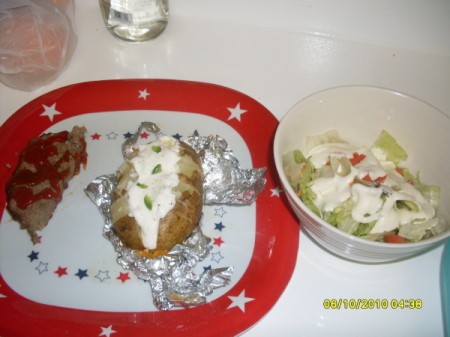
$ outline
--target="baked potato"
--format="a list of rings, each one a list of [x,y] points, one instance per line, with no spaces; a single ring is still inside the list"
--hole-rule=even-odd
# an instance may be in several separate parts
[[[133,157],[122,164],[117,172],[118,180],[111,209],[112,213],[113,230],[127,247],[138,251],[143,256],[151,258],[165,254],[177,244],[185,240],[198,225],[202,214],[203,200],[203,177],[201,161],[194,149],[187,144],[172,137],[162,136],[153,142],[145,145],[140,145]]]

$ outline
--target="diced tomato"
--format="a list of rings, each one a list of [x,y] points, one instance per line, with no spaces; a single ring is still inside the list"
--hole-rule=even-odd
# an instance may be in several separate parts
[[[354,166],[363,160],[366,156],[367,155],[361,154],[354,152],[353,155],[353,157],[349,159],[352,165]]]
[[[384,183],[385,179],[386,181],[387,175],[384,176],[381,176],[374,180],[376,181],[376,182],[380,184]]]
[[[399,167],[396,167],[395,169],[397,173],[398,173],[404,177],[405,177],[404,173],[404,169]],[[415,183],[410,179],[408,179],[407,182],[412,185]]]
[[[372,180],[369,174],[365,175],[362,179],[364,181],[366,181],[371,182]]]
[[[379,177],[374,180],[373,181],[369,174],[365,175],[362,179],[363,181],[372,182],[376,182],[380,184],[381,184],[386,180],[387,176],[387,175]]]
[[[404,176],[404,172],[403,168],[397,167],[395,169],[397,173],[398,173],[403,176]]]
[[[406,243],[407,241],[405,238],[398,235],[391,233],[389,233],[384,235],[384,242],[389,243]]]
[[[306,165],[302,164],[300,167],[299,172],[300,170],[300,176],[303,176],[306,169]]]

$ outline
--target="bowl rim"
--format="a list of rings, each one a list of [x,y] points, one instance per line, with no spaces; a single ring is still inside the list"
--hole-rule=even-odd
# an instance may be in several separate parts
[[[304,97],[291,107],[280,120],[274,136],[273,151],[275,166],[284,189],[285,193],[288,193],[294,203],[311,218],[334,233],[347,239],[352,243],[361,244],[384,249],[388,248],[399,251],[416,248],[425,248],[439,243],[450,237],[450,228],[436,236],[420,241],[397,244],[367,240],[345,232],[333,226],[321,218],[305,205],[301,199],[297,196],[287,180],[282,166],[281,159],[282,155],[279,144],[281,140],[281,132],[283,128],[287,123],[294,110],[307,100],[326,92],[341,90],[373,90],[389,94],[399,95],[403,97],[420,103],[426,105],[431,109],[450,120],[450,116],[446,115],[443,111],[423,100],[396,90],[379,86],[361,85],[346,85],[331,87],[315,92]]]
[[[351,89],[356,90],[372,90],[392,94],[406,98],[414,100],[428,106],[440,114],[444,117],[450,120],[450,115],[448,115],[430,103],[418,97],[399,90],[387,87],[379,86],[375,85],[355,84],[349,84],[347,85],[340,85],[328,87],[308,94],[299,100],[290,107],[285,114],[280,120],[280,123],[297,105],[302,104],[306,100],[323,93],[331,91],[343,90],[347,90]]]

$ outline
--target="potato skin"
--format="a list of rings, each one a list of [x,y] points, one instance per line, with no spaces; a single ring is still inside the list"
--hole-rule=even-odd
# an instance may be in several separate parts
[[[173,208],[165,217],[160,220],[157,241],[157,247],[153,250],[149,250],[144,247],[141,237],[140,228],[133,217],[127,215],[120,218],[113,222],[113,230],[127,247],[140,251],[144,256],[151,257],[157,256],[165,253],[186,239],[198,225],[202,214],[203,200],[203,176],[202,172],[201,161],[195,150],[185,143],[180,141],[179,145],[180,149],[179,154],[181,158],[190,159],[194,166],[188,168],[184,167],[185,160],[180,160],[179,185],[173,190],[176,194],[176,202]],[[116,191],[116,195],[121,196],[124,191]],[[123,178],[119,176],[119,180]]]

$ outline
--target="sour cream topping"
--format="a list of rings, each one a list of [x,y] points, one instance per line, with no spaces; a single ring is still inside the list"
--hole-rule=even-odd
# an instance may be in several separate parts
[[[157,245],[157,240],[160,220],[166,216],[172,209],[176,202],[176,196],[173,190],[179,183],[179,162],[180,158],[178,141],[172,137],[162,136],[152,143],[139,146],[137,155],[130,161],[136,172],[136,176],[131,179],[127,185],[128,203],[130,210],[130,216],[134,217],[141,230],[141,236],[144,246],[148,249],[155,249]]]
[[[352,158],[354,154],[363,155],[363,159],[351,167],[349,173],[342,176],[338,174],[331,176],[320,177],[312,181],[311,189],[317,195],[313,203],[322,211],[332,211],[351,197],[354,204],[352,211],[353,220],[364,223],[376,222],[370,233],[379,233],[392,230],[402,225],[417,221],[421,222],[435,217],[435,211],[431,204],[425,199],[419,191],[395,171],[395,166],[392,162],[386,161],[386,157],[383,152],[378,149],[374,151],[365,147],[359,147],[344,143],[328,143],[313,147],[306,155],[317,170],[328,163],[331,157],[343,157]],[[397,207],[396,203],[399,199],[414,202],[419,209],[412,211]],[[368,177],[373,181],[382,178],[382,187],[368,186],[354,182],[356,178],[363,180]],[[381,199],[384,191],[386,199]]]

